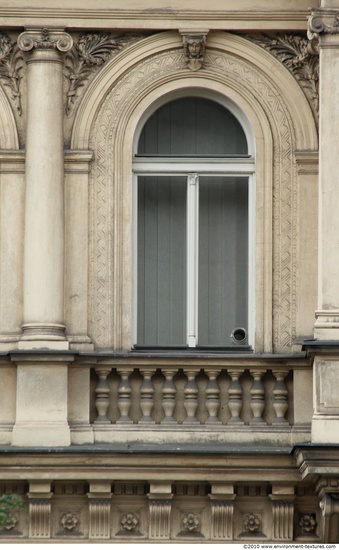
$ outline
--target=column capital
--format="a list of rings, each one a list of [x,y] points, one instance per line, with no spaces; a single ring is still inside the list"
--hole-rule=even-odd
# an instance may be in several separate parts
[[[20,49],[25,52],[29,52],[33,50],[55,50],[64,53],[70,50],[73,45],[73,40],[71,36],[62,29],[35,28],[25,29],[25,31],[19,35],[17,42]]]
[[[311,41],[320,37],[321,37],[320,45],[325,47],[324,41],[324,37],[326,42],[330,41],[331,46],[339,44],[339,10],[324,8],[317,8],[312,10],[311,14],[308,21],[308,37]]]

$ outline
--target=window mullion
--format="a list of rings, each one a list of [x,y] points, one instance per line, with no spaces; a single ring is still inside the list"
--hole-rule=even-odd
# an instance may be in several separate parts
[[[189,347],[195,347],[198,342],[198,231],[199,179],[197,173],[190,173],[187,178],[187,335]]]

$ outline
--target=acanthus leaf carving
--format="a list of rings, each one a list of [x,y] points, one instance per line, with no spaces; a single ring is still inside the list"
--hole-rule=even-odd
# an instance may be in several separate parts
[[[0,34],[0,81],[2,80],[5,87],[9,88],[11,93],[11,98],[15,105],[20,117],[22,113],[20,83],[20,72],[23,67],[23,56],[19,48],[16,44],[12,44],[11,39],[6,34]]]
[[[298,82],[303,90],[309,102],[316,120],[318,120],[319,104],[319,58],[314,47],[314,44],[308,40],[305,36],[293,34],[278,35],[272,36],[264,35],[249,36],[248,38],[268,51],[278,59],[291,73]]]
[[[90,33],[80,37],[77,43],[68,53],[65,60],[65,67],[66,75],[69,80],[66,103],[66,114],[69,115],[74,105],[79,94],[79,91],[106,61],[128,45],[144,37],[144,34],[126,34],[116,35],[110,34]]]

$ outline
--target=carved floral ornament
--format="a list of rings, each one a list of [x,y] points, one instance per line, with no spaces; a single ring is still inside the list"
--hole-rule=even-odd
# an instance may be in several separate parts
[[[271,53],[275,57],[285,66],[298,82],[305,94],[310,104],[316,121],[318,120],[319,102],[319,57],[313,41],[310,42],[305,36],[295,34],[273,35],[263,35],[249,36],[248,38]]]
[[[130,532],[135,531],[137,528],[139,524],[139,520],[137,516],[135,514],[131,513],[127,513],[122,517],[120,522],[123,530]]]
[[[254,533],[259,531],[261,526],[261,524],[260,520],[258,516],[252,513],[250,513],[244,517],[243,526],[244,524],[244,531],[247,532]]]
[[[192,532],[198,529],[200,522],[198,515],[194,513],[188,513],[183,517],[182,521],[184,529],[189,532]]]
[[[68,531],[70,531],[76,528],[79,521],[79,519],[77,515],[70,512],[64,514],[61,519],[61,524],[64,529]]]
[[[299,522],[299,526],[301,530],[301,532],[307,534],[311,534],[315,533],[317,525],[315,514],[302,514],[300,517]]]
[[[5,87],[10,90],[10,96],[16,107],[17,111],[20,117],[22,112],[20,86],[20,82],[21,78],[20,73],[23,67],[23,55],[16,43],[12,43],[10,37],[4,34],[0,34],[0,81],[2,81]]]
[[[144,37],[146,35],[133,33],[125,34],[112,34],[91,33],[80,36],[76,44],[67,54],[65,60],[65,73],[69,82],[66,103],[66,114],[69,115],[78,96],[80,90],[105,62],[127,46]]]

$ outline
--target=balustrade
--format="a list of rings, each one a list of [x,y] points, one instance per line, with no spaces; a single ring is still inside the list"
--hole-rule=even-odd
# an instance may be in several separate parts
[[[255,368],[224,368],[209,366],[203,369],[195,366],[180,368],[170,366],[158,368],[154,366],[137,368],[128,365],[115,368],[104,366],[94,368],[99,378],[95,390],[95,403],[97,414],[95,425],[102,424],[123,425],[139,424],[143,426],[154,425],[173,427],[182,425],[198,427],[205,425],[214,430],[226,425],[237,430],[247,426],[260,429],[270,426],[288,426],[293,423],[293,411],[290,406],[292,399],[292,370],[279,368],[275,369]],[[108,406],[114,402],[117,406]]]

